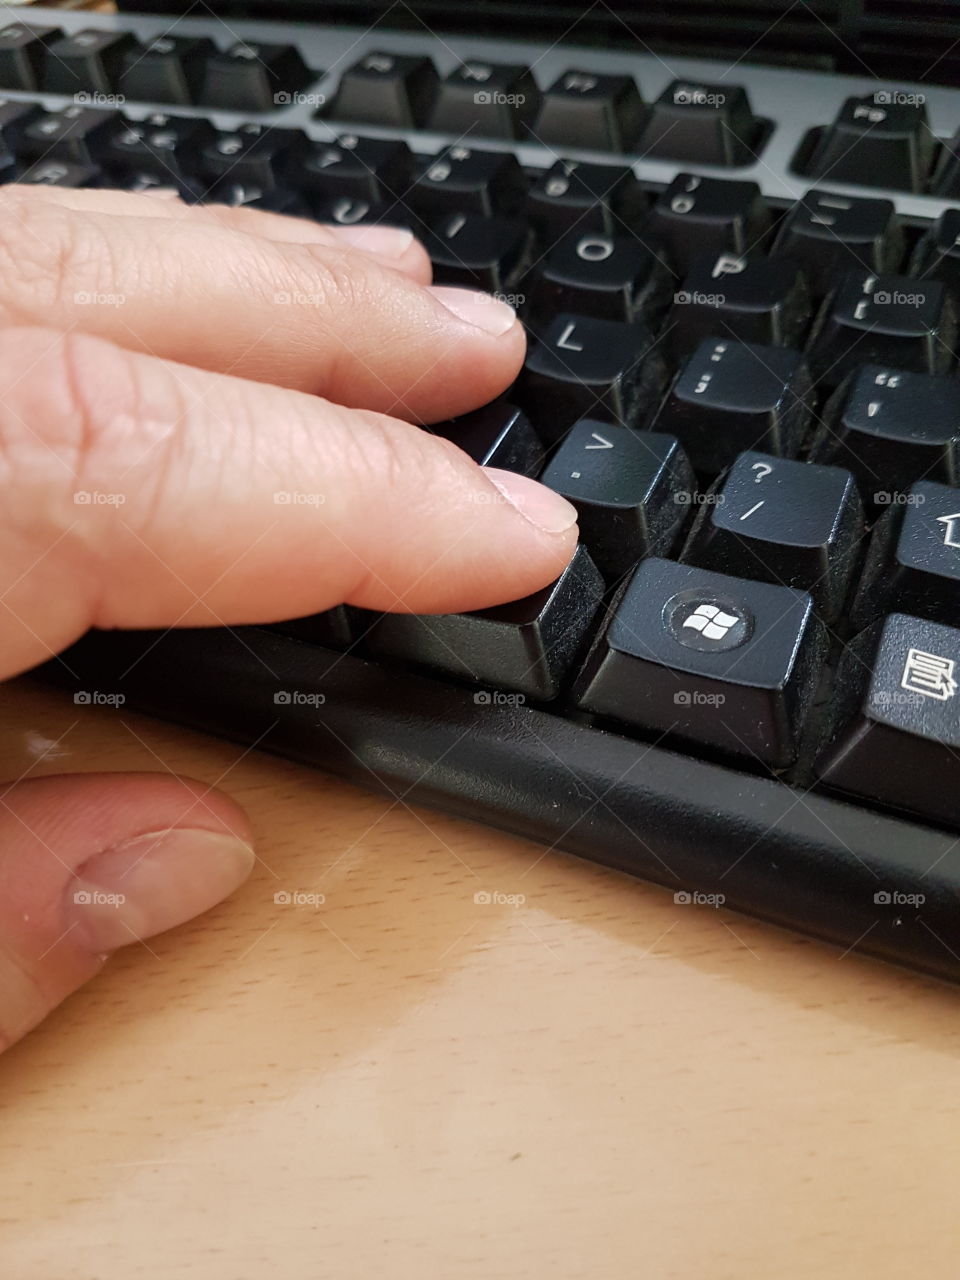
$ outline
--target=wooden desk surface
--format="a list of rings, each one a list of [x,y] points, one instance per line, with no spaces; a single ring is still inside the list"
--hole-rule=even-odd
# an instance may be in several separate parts
[[[65,736],[62,757],[37,771],[156,768],[155,752],[172,768],[226,786],[253,814],[263,863],[243,891],[200,921],[119,954],[105,972],[0,1062],[0,1275],[11,1280],[519,1280],[914,1280],[960,1278],[957,1225],[960,999],[950,989],[709,908],[677,907],[669,894],[480,827],[385,801],[322,775],[129,714],[75,708],[63,695],[23,682],[10,686],[0,777],[20,774],[39,739]],[[277,905],[275,893],[324,894],[323,905]],[[475,903],[480,891],[526,897],[522,905]]]

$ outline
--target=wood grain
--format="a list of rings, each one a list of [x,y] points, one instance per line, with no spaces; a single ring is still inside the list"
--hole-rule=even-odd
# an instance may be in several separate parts
[[[0,1062],[2,1160],[0,1274],[13,1280],[319,1280],[518,1280],[862,1280],[956,1280],[957,1234],[959,1000],[954,990],[710,908],[677,907],[669,894],[477,826],[389,802],[313,772],[122,712],[78,708],[62,695],[25,681],[8,686],[0,774],[165,767],[226,786],[253,814],[263,862],[246,888],[202,920],[118,955],[105,972]],[[275,893],[323,894],[323,905],[276,904]],[[474,902],[477,892],[524,896],[523,904]],[[36,760],[45,742],[59,741],[60,758]]]

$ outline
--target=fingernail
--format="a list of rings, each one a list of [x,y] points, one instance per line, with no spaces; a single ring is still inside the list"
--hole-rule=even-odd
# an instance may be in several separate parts
[[[176,926],[204,912],[233,892],[247,877],[254,864],[254,849],[232,834],[198,829],[171,829],[144,834],[91,857],[67,888],[66,917],[77,942],[95,952],[106,952]]]
[[[566,532],[577,522],[578,516],[576,508],[558,493],[534,480],[514,473],[496,468],[483,468],[484,473],[506,501],[522,514],[528,521],[544,532],[555,534]]]
[[[516,313],[508,304],[486,293],[447,286],[432,286],[430,291],[438,301],[457,317],[493,336],[501,336],[517,323]]]
[[[404,254],[414,240],[413,232],[408,229],[395,227],[372,225],[335,227],[337,239],[363,251],[391,258],[398,258]]]

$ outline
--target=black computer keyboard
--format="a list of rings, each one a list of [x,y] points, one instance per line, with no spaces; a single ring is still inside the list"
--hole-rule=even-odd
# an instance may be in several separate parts
[[[343,223],[381,221],[411,226],[425,241],[439,282],[477,286],[510,299],[531,331],[527,364],[513,389],[475,414],[431,427],[481,462],[538,476],[578,506],[583,543],[559,582],[525,600],[461,616],[374,615],[346,607],[266,628],[90,635],[53,669],[86,699],[94,688],[150,710],[492,824],[666,885],[682,901],[717,902],[952,979],[960,979],[960,382],[957,378],[960,210],[960,91],[795,71],[476,38],[242,22],[124,17],[13,9],[0,33],[0,181],[139,189],[175,185],[188,201],[220,200]]]

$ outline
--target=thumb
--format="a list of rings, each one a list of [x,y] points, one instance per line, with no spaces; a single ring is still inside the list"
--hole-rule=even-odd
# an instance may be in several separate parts
[[[255,861],[247,819],[232,801],[194,781],[163,775],[91,774],[29,780],[0,791],[0,1051],[22,1037],[73,991],[96,974],[116,948],[142,941],[208,910],[235,889],[248,875]]]

